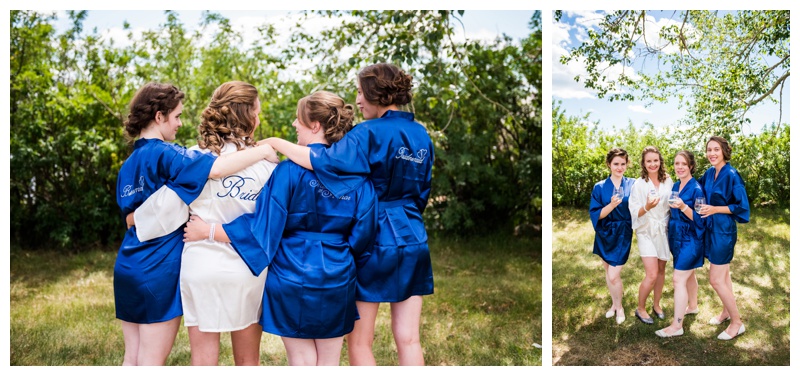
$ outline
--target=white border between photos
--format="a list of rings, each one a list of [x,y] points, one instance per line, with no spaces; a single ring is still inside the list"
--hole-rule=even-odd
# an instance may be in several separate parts
[[[542,185],[543,189],[542,246],[542,367],[417,367],[411,370],[398,367],[383,367],[377,372],[388,375],[401,375],[407,372],[426,374],[473,372],[502,373],[506,375],[572,375],[578,372],[589,372],[594,375],[647,373],[663,375],[677,371],[669,367],[651,367],[644,370],[634,367],[570,367],[552,366],[552,133],[551,72],[552,11],[556,9],[596,9],[601,8],[664,7],[663,1],[601,1],[570,0],[558,2],[527,0],[518,1],[498,0],[465,6],[463,1],[412,0],[378,3],[374,1],[324,1],[298,0],[280,5],[290,5],[279,9],[291,10],[304,9],[349,9],[372,8],[411,9],[537,9],[542,11],[543,39],[543,114],[543,156]],[[266,0],[257,3],[250,1],[158,1],[146,0],[133,2],[81,1],[60,1],[46,0],[28,4],[6,5],[7,9],[79,9],[159,9],[166,5],[181,9],[230,9],[277,8]],[[10,367],[10,315],[8,294],[1,301],[3,319],[0,331],[3,339],[0,349],[3,364],[14,374],[31,371],[52,372],[52,367],[25,367]],[[10,105],[6,99],[0,104],[4,118],[2,153],[5,157],[0,166],[3,181],[9,182],[10,130],[8,124]],[[9,277],[2,279],[4,295],[10,290],[9,240],[10,211],[4,211],[1,237],[6,257],[2,258],[4,274]],[[791,2],[768,0],[756,1],[728,1],[723,4],[728,9],[783,9]],[[227,368],[224,372],[253,375],[295,373],[287,367],[264,369],[252,368]],[[79,367],[78,372],[93,374],[122,373],[139,374],[141,370],[119,367]],[[9,50],[5,47],[2,51],[2,75],[4,83],[0,89],[0,97],[9,99]],[[373,374],[377,371],[368,367],[329,367],[322,372],[338,375]],[[672,1],[667,5],[672,9],[702,9],[716,4],[709,1],[701,4],[696,1]],[[767,371],[779,375],[787,375],[797,366],[781,367],[748,367],[747,372]],[[4,13],[2,32],[4,41],[9,41],[9,13]],[[791,222],[798,223],[798,205],[793,201],[791,205]],[[172,366],[147,370],[159,374],[176,373]],[[797,260],[799,244],[792,242],[790,248],[792,258]],[[206,374],[213,372],[208,368],[176,371]],[[678,372],[688,371],[707,372],[706,368],[690,367],[678,369]],[[800,164],[796,163],[791,168],[791,176],[800,177]],[[0,196],[9,197],[10,187],[7,183],[2,185]],[[798,276],[791,272],[791,289],[796,290]],[[790,351],[791,359],[798,359],[799,355],[796,344]],[[797,146],[791,146],[791,159],[798,160]],[[800,313],[791,312],[791,322],[800,322]],[[799,186],[791,186],[791,196],[796,198]],[[791,107],[797,109],[798,99],[792,98]],[[76,367],[58,367],[73,372]],[[714,367],[727,371],[734,370],[730,367]],[[796,119],[796,115],[790,114],[790,124]],[[792,333],[791,343],[799,337]],[[791,22],[796,23],[797,16],[792,15]]]

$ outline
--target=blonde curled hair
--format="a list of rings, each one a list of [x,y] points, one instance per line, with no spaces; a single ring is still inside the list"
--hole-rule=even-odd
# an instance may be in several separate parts
[[[342,98],[330,92],[324,91],[317,91],[308,96],[302,98],[298,101],[297,110],[297,117],[301,124],[308,126],[315,121],[318,121],[325,131],[325,137],[327,142],[334,143],[340,140],[353,126],[354,108],[351,104],[347,104]]]
[[[256,143],[251,136],[256,126],[255,103],[258,98],[258,91],[253,85],[239,81],[231,81],[222,84],[214,91],[210,103],[203,111],[201,115],[201,122],[198,128],[199,134],[198,144],[201,148],[208,149],[218,154],[226,142],[233,142],[239,151],[248,146],[252,146]]]

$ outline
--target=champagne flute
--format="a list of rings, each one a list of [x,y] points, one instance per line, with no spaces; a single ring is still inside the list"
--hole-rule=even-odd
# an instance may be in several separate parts
[[[702,214],[701,211],[702,209],[705,205],[705,198],[703,197],[697,197],[695,200],[695,210],[696,210],[698,214]]]
[[[679,197],[678,192],[674,191],[672,191],[668,200],[668,203],[671,205],[675,204],[677,202]]]

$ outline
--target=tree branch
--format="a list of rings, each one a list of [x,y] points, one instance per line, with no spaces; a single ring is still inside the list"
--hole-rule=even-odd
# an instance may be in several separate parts
[[[746,103],[749,107],[758,103],[762,100],[771,95],[779,85],[783,83],[790,75],[789,71],[786,72],[777,80],[767,92],[755,99],[751,101]]]

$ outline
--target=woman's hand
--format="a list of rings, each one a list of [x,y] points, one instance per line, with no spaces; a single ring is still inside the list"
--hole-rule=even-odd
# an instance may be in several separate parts
[[[660,197],[657,196],[652,198],[648,197],[647,202],[645,205],[645,210],[648,211],[654,208],[658,205],[660,201]]]
[[[686,208],[683,208],[684,202],[679,197],[675,199],[675,202],[669,205],[672,208],[681,210]]]
[[[184,242],[191,242],[206,239],[209,237],[210,225],[204,221],[196,215],[191,215],[189,220],[186,225],[184,229]]]
[[[611,201],[607,206],[611,208],[612,210],[618,206],[622,201],[622,199],[617,197],[618,196],[612,196],[611,199]]]
[[[265,142],[267,140],[262,140],[258,142],[259,146],[258,147],[263,149],[265,156],[265,160],[275,163],[279,163],[280,161],[276,152],[272,146],[269,143]]]
[[[127,230],[135,225],[134,216],[134,212],[130,212],[126,217],[126,220]]]
[[[721,212],[720,207],[716,206],[707,205],[703,205],[698,213],[701,215],[701,218],[705,218],[710,216]]]

